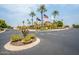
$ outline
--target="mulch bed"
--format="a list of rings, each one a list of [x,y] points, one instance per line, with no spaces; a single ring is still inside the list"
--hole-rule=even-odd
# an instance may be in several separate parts
[[[10,43],[15,46],[20,46],[32,43],[36,41],[36,39],[32,39],[32,40],[28,42],[25,44],[20,41],[12,42]]]

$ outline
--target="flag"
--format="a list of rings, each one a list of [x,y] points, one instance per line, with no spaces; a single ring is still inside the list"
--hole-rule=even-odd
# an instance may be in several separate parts
[[[44,14],[44,19],[47,20],[48,20],[49,17],[48,16]]]
[[[37,16],[36,20],[41,21]]]
[[[44,18],[48,18],[48,16],[44,14]]]

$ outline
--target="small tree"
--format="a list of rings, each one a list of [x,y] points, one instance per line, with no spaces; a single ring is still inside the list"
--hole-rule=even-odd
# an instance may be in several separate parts
[[[24,27],[24,25],[25,21],[22,21]]]
[[[21,29],[21,31],[24,37],[27,36],[27,35],[29,32],[26,26],[22,26]]]
[[[63,27],[63,21],[57,21],[57,27]]]
[[[77,24],[73,24],[72,27],[75,28],[79,28],[79,25]]]
[[[56,29],[57,27],[57,22],[58,21],[54,20],[53,19],[52,28]]]
[[[7,26],[6,22],[2,19],[0,19],[0,28],[7,28]]]
[[[24,26],[19,27],[23,35],[23,37],[27,36],[27,35],[29,32],[27,28],[24,24],[26,22],[22,21],[23,25]]]

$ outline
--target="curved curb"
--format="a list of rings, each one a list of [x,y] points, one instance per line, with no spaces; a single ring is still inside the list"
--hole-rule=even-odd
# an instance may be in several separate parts
[[[46,30],[41,31],[39,30],[30,30],[28,31],[34,32],[39,31],[37,32],[42,32],[53,31],[57,31],[68,30],[70,28],[65,28],[63,29],[58,29]]]
[[[34,42],[26,45],[20,46],[14,46],[10,44],[11,42],[10,41],[4,45],[4,47],[6,50],[13,51],[21,51],[22,50],[31,48],[35,46],[40,43],[40,39],[38,37],[37,40]]]
[[[6,30],[2,31],[0,33],[2,33],[6,31]]]

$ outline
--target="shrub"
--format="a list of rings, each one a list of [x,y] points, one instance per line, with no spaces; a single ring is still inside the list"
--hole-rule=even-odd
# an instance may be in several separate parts
[[[35,35],[33,34],[28,34],[27,37],[31,37],[29,38],[34,39],[35,37]]]
[[[28,35],[27,34],[30,32],[28,31],[26,26],[22,26],[21,29],[20,29],[24,37]]]
[[[21,31],[24,37],[28,35],[27,34],[30,32],[27,30],[23,30]]]
[[[3,28],[7,28],[7,24],[6,24],[5,20],[1,19],[0,20],[0,27]]]
[[[20,35],[15,34],[17,35],[12,35],[11,37],[11,41],[14,42],[21,40],[21,39]]]
[[[63,26],[63,22],[61,21],[57,21],[57,27],[62,27]]]
[[[26,43],[30,42],[30,40],[31,42],[33,38],[34,40],[35,36],[32,34],[28,34],[24,39],[23,38],[21,42]]]
[[[79,25],[77,24],[73,24],[73,26],[72,24],[73,28],[79,28]]]

